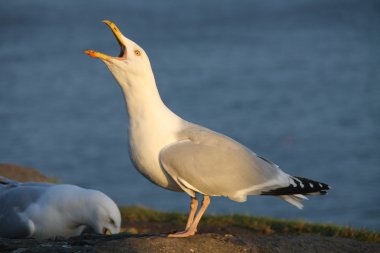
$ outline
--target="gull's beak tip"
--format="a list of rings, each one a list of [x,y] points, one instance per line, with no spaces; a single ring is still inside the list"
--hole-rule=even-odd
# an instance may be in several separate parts
[[[103,60],[110,61],[112,57],[109,56],[99,52],[91,50],[86,50],[83,52],[91,57],[96,58]]]
[[[106,20],[102,20],[103,24],[104,23],[111,28],[116,27],[116,26],[112,21]]]
[[[109,25],[114,23],[108,20],[102,20],[103,24],[104,23]]]
[[[84,53],[92,57],[97,58],[96,55],[95,51],[91,50],[85,50]]]

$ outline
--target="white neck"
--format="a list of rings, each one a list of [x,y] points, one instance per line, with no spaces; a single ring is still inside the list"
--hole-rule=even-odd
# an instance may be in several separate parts
[[[131,124],[145,122],[148,124],[154,124],[154,126],[160,125],[164,125],[170,128],[178,124],[181,120],[178,116],[171,111],[164,103],[161,98],[152,72],[143,76],[132,76],[122,80],[118,79],[120,85],[124,94],[128,113]]]

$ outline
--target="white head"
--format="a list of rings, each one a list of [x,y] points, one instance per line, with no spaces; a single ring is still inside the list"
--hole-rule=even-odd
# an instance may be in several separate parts
[[[90,208],[88,211],[89,217],[89,225],[96,233],[101,234],[114,234],[119,233],[121,224],[121,217],[120,212],[116,204],[107,196],[100,191],[92,190],[88,190],[88,197],[86,201]]]
[[[134,42],[123,35],[114,23],[107,20],[102,21],[109,26],[117,40],[121,49],[118,57],[114,57],[98,52],[91,50],[84,51],[85,53],[92,57],[101,59],[105,63],[124,91],[125,91],[132,86],[145,86],[153,83],[155,86],[154,78],[150,63],[148,56],[142,48]],[[147,87],[141,87],[145,89]]]

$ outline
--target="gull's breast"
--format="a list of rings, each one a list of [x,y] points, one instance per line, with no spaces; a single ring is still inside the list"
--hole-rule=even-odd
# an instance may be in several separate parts
[[[183,191],[178,185],[162,167],[159,161],[159,155],[162,148],[171,143],[177,141],[175,135],[161,130],[159,134],[151,128],[145,130],[141,125],[137,126],[131,125],[129,134],[130,156],[135,168],[144,176],[153,183],[166,189],[174,191]]]

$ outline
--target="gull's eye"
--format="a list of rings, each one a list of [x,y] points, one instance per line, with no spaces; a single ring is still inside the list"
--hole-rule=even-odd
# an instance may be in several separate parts
[[[115,225],[115,221],[111,218],[110,217],[109,223],[113,225]]]
[[[136,50],[134,51],[135,55],[140,56],[141,54],[142,53],[138,50]]]

